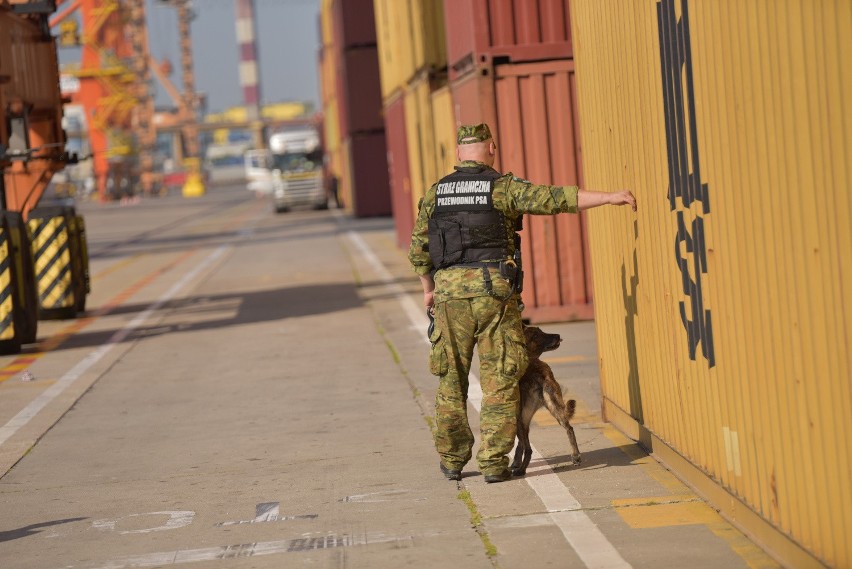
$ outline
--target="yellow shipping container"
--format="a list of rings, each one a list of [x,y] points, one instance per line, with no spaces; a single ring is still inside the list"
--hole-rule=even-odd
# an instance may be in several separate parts
[[[571,0],[586,187],[608,190],[632,188],[640,206],[636,215],[622,209],[592,210],[590,230],[604,407],[607,418],[648,445],[771,552],[789,566],[852,567],[852,487],[852,438],[844,433],[852,415],[852,111],[852,3],[845,1],[742,2],[738,0],[648,0],[626,3],[619,0]]]
[[[374,9],[378,52],[381,73],[382,97],[386,99],[405,86],[423,70],[434,70],[446,67],[447,62],[443,8],[443,0],[374,0]]]
[[[412,207],[416,215],[419,201],[429,187],[446,173],[439,171],[436,155],[435,131],[433,119],[431,78],[425,73],[410,85],[405,94],[406,133],[408,148],[411,188]]]
[[[456,132],[457,128],[454,117],[451,93],[448,85],[434,91],[431,95],[431,100],[433,119],[436,166],[438,177],[451,173],[456,162]]]
[[[334,42],[333,39],[333,24],[332,5],[334,0],[322,0],[320,8],[320,24],[321,42],[323,46],[332,46]]]

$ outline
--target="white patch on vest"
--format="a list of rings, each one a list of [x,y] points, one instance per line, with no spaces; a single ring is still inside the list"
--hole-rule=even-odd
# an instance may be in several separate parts
[[[439,184],[436,191],[436,196],[445,196],[437,198],[437,206],[464,205],[488,205],[488,196],[491,192],[491,183],[487,180],[470,180],[464,181],[447,182]]]

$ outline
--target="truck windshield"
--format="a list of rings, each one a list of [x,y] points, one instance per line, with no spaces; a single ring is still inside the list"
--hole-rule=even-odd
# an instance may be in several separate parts
[[[310,171],[316,169],[322,165],[322,153],[317,151],[308,153],[300,152],[290,152],[282,154],[277,154],[273,156],[274,163],[274,167],[282,171]]]

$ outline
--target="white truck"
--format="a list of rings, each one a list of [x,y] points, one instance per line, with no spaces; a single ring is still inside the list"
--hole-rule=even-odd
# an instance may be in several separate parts
[[[282,213],[294,206],[312,206],[318,209],[328,208],[328,199],[324,185],[323,170],[323,154],[317,130],[308,126],[277,132],[269,137],[269,150],[252,150],[247,152],[245,156],[246,176],[248,180],[248,190],[271,195],[276,213]]]

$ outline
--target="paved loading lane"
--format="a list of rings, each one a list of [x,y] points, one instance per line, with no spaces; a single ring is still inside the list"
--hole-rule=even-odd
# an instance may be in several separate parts
[[[42,568],[205,567],[503,567],[772,567],[771,561],[640,449],[604,425],[596,414],[596,372],[592,325],[552,325],[566,339],[552,364],[564,388],[582,400],[576,428],[585,460],[581,468],[566,465],[567,437],[540,414],[532,437],[543,458],[533,459],[527,479],[486,486],[471,463],[459,485],[440,478],[429,429],[436,382],[426,371],[425,319],[419,307],[418,284],[395,245],[389,220],[351,220],[331,212],[297,211],[280,217],[242,191],[217,190],[198,200],[158,199],[132,208],[86,207],[95,280],[88,321],[50,349],[29,351],[35,381],[23,383],[14,373],[0,383],[0,427],[38,396],[17,394],[17,410],[8,394],[16,390],[47,391],[93,353],[108,349],[78,380],[0,447],[0,457],[15,440],[22,445],[18,463],[0,479],[0,567]],[[78,322],[51,323],[43,333],[46,347],[63,329]],[[475,390],[470,415],[476,421]]]
[[[179,255],[196,247],[193,257],[175,266],[105,317],[110,325],[77,337],[79,355],[95,350],[124,322],[132,322],[161,299],[166,299],[134,327],[101,364],[91,388],[1,481],[0,566],[25,568],[154,566],[184,560],[204,563],[216,558],[252,558],[250,566],[281,566],[281,555],[299,555],[300,563],[313,558],[323,566],[434,566],[447,551],[471,560],[466,566],[490,567],[477,534],[469,530],[469,513],[452,488],[422,466],[434,462],[426,424],[377,330],[371,310],[358,296],[351,265],[338,239],[336,220],[326,212],[301,212],[274,217],[264,206],[248,216],[238,230],[228,227],[229,219],[186,220],[163,233],[145,235],[130,247],[132,255]],[[100,242],[97,226],[103,211],[86,214],[93,242]],[[119,242],[139,234],[111,224],[109,238]],[[110,263],[125,263],[124,246],[110,248]],[[45,364],[66,354],[59,350],[40,358]],[[136,215],[159,215],[140,206]],[[181,287],[172,288],[201,266]],[[109,274],[118,280],[127,268]],[[174,202],[174,208],[196,207]],[[135,274],[121,285],[137,281]]]

